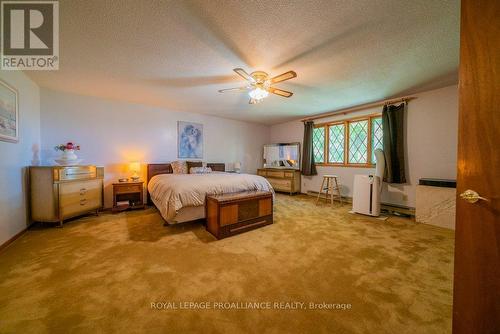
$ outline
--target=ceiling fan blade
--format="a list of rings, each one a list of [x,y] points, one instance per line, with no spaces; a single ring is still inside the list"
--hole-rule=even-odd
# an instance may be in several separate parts
[[[270,87],[269,90],[269,92],[280,96],[289,98],[290,97],[294,94],[293,93],[288,91],[283,90],[272,87]]]
[[[297,76],[296,72],[292,71],[289,71],[274,77],[271,80],[271,84],[272,84],[284,81],[297,77]]]
[[[244,69],[240,68],[236,68],[232,70],[235,72],[243,78],[248,81],[252,83],[255,83],[255,79],[248,74]]]
[[[218,90],[218,92],[222,93],[234,91],[243,91],[247,89],[247,88],[245,85],[244,87],[240,87],[224,89]]]

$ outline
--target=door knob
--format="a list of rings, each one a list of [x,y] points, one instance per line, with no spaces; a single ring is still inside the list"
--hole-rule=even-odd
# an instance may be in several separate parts
[[[480,200],[489,201],[489,200],[483,197],[479,196],[479,195],[476,191],[472,190],[469,189],[462,193],[460,195],[461,198],[469,202],[470,203],[475,203]]]

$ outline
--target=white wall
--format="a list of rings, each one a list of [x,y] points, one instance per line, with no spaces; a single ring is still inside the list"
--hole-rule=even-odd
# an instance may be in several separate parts
[[[4,243],[27,227],[28,222],[27,209],[26,166],[32,165],[32,159],[36,160],[40,145],[40,92],[38,86],[23,73],[19,71],[0,71],[0,79],[17,89],[19,101],[19,142],[15,143],[0,141],[0,245]]]
[[[407,168],[407,184],[401,185],[393,185],[383,184],[382,202],[412,207],[415,207],[415,193],[419,178],[429,177],[456,179],[456,162],[458,119],[458,86],[451,86],[443,88],[418,94],[415,94],[418,98],[409,102],[406,120]],[[375,169],[367,168],[337,167],[324,167],[318,166],[318,175],[311,177],[302,177],[302,192],[313,191],[319,191],[323,174],[335,174],[339,176],[343,186],[342,194],[346,196],[352,196],[352,189],[354,174],[373,174]],[[303,124],[299,120],[271,126],[271,142],[294,142],[303,140]],[[382,107],[365,110],[344,116],[339,116],[317,120],[318,123],[380,112]]]
[[[132,161],[142,161],[142,172],[145,179],[145,164],[155,162],[169,162],[177,159],[177,121],[191,121],[204,124],[204,162],[225,162],[227,166],[237,161],[242,162],[242,171],[255,173],[257,168],[261,166],[263,145],[269,141],[269,126],[225,119],[206,115],[170,111],[165,109],[98,98],[64,93],[50,90],[41,89],[41,117],[42,151],[45,163],[50,163],[57,154],[53,149],[55,145],[71,141],[81,145],[81,151],[76,153],[85,160],[81,163],[101,165],[105,166],[105,206],[110,208],[112,192],[110,184],[119,178],[129,176],[128,163]]]
[[[0,142],[0,245],[24,229],[28,222],[26,202],[27,195],[25,167],[36,162],[38,149],[43,142],[42,155],[46,164],[57,154],[52,149],[56,144],[73,141],[83,146],[79,155],[89,164],[105,165],[106,171],[106,206],[110,207],[111,199],[110,183],[124,176],[129,176],[128,162],[139,160],[144,164],[150,162],[167,162],[177,159],[177,120],[198,122],[204,124],[205,140],[204,161],[233,163],[240,160],[244,171],[253,172],[262,164],[262,145],[273,142],[303,142],[303,125],[299,120],[270,127],[198,114],[175,112],[163,109],[96,98],[63,93],[40,88],[23,73],[15,71],[0,71],[0,78],[19,91],[20,139],[18,143]],[[419,94],[417,99],[410,102],[407,117],[407,147],[409,182],[404,185],[385,186],[382,198],[384,202],[414,207],[415,203],[415,187],[421,177],[456,178],[456,157],[458,110],[458,93],[456,85]],[[318,167],[319,176],[303,178],[302,192],[319,189],[322,174],[333,173],[339,175],[344,186],[342,194],[350,196],[354,174],[373,174],[373,169],[362,168]],[[381,111],[377,108],[357,113],[366,114]],[[145,168],[141,171],[145,178]]]

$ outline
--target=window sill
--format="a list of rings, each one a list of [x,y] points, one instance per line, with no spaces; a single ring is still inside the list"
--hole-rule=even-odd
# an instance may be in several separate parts
[[[340,167],[359,168],[374,168],[377,166],[374,164],[340,164],[322,163],[316,163],[315,165],[318,167]]]

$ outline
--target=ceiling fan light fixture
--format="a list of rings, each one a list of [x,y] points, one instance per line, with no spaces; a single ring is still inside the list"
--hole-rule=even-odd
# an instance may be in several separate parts
[[[298,75],[293,71],[288,71],[272,78],[265,72],[261,71],[255,71],[249,74],[243,68],[236,68],[232,70],[247,81],[247,86],[241,87],[222,89],[218,91],[221,93],[236,91],[249,90],[248,94],[250,97],[249,104],[258,104],[270,94],[274,94],[282,97],[289,98],[293,95],[293,92],[282,90],[272,86],[272,85],[295,78]]]
[[[249,96],[253,99],[257,101],[260,101],[265,98],[269,95],[269,92],[266,90],[259,87],[256,87],[256,88],[250,91],[249,92]]]

